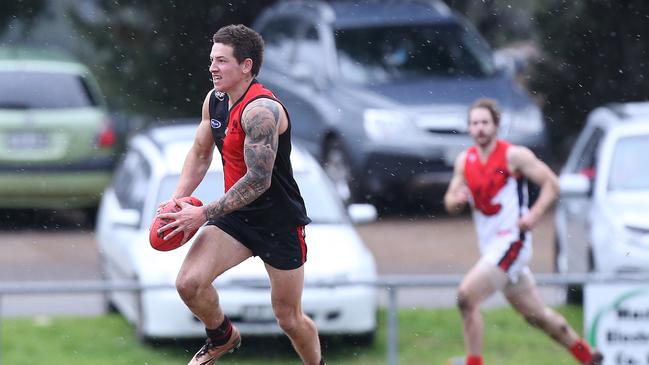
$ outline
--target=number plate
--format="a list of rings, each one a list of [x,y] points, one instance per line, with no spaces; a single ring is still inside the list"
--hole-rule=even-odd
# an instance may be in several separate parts
[[[275,321],[274,313],[271,306],[263,305],[253,305],[251,306],[244,306],[242,312],[242,316],[244,321],[249,322],[270,322]]]
[[[48,134],[35,132],[17,132],[15,133],[11,133],[7,135],[7,146],[9,150],[24,150],[45,149],[49,147],[50,142]]]

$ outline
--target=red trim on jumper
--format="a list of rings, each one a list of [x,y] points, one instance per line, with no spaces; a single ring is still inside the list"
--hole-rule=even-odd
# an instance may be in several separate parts
[[[523,240],[518,240],[513,242],[512,242],[509,248],[499,262],[498,265],[504,272],[508,272],[514,262],[518,257],[523,246]]]
[[[307,248],[305,240],[305,237],[304,226],[298,226],[297,229],[297,233],[300,244],[301,251],[302,255],[302,263],[306,263]]]

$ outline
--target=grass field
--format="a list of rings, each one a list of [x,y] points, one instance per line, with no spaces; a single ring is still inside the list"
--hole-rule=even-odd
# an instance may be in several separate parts
[[[136,341],[132,328],[118,315],[109,315],[93,318],[48,318],[6,319],[2,320],[2,364],[12,365],[23,364],[88,365],[145,364],[185,364],[201,344],[201,340],[177,342],[154,345],[141,345]],[[489,365],[555,365],[576,363],[565,350],[538,331],[533,329],[509,308],[485,310],[485,362]],[[459,314],[453,309],[431,310],[414,309],[399,311],[399,363],[405,365],[444,365],[449,357],[463,355],[463,349]],[[218,364],[261,365],[301,365],[285,338],[268,338],[264,339],[244,337],[241,350],[222,359]],[[368,347],[359,347],[346,344],[343,338],[324,339],[323,345],[328,365],[378,365],[387,363],[386,351],[385,311],[380,317],[380,328],[375,345]],[[558,307],[578,332],[582,331],[582,311],[580,307]]]

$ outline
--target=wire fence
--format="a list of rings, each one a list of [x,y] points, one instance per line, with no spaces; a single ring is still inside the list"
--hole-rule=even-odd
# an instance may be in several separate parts
[[[386,290],[388,299],[386,309],[387,314],[386,365],[398,365],[398,296],[400,290],[410,288],[429,288],[452,287],[457,286],[462,279],[463,275],[394,275],[380,277],[375,281],[364,281],[314,282],[306,283],[305,287],[322,287],[371,286]],[[150,285],[141,285],[131,282],[101,281],[50,281],[46,282],[6,282],[0,283],[0,304],[6,295],[61,294],[100,293],[116,291],[132,291],[139,292],[147,290],[164,290],[175,289],[173,285],[168,284]],[[649,282],[649,274],[637,275],[571,274],[535,274],[536,282],[541,286],[556,286],[583,285],[589,283],[641,283],[645,284]],[[3,363],[2,348],[2,308],[0,305],[0,365]],[[243,284],[230,285],[226,284],[219,284],[219,288],[246,288],[250,287],[259,288],[259,286],[250,286]]]

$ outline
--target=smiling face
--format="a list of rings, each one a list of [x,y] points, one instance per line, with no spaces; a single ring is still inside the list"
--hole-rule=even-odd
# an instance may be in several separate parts
[[[233,54],[233,47],[222,43],[214,43],[210,53],[210,65],[209,70],[213,83],[215,89],[226,93],[234,89],[241,81],[251,77],[250,68],[252,61],[246,58],[243,62],[239,63]]]
[[[488,109],[484,107],[476,107],[470,110],[468,124],[469,132],[474,140],[475,144],[482,148],[488,147],[496,138],[498,131],[498,127],[493,119],[492,115]]]

